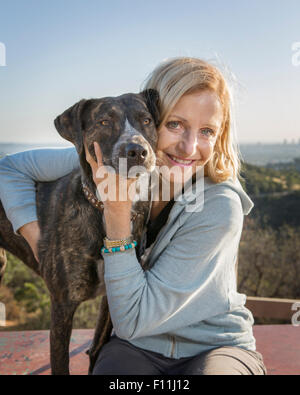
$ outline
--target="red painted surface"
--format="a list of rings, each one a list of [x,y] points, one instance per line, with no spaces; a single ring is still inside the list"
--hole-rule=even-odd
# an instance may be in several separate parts
[[[27,332],[0,332],[0,374],[13,375],[50,375],[49,354],[49,331],[29,331]],[[254,332],[257,342],[257,350],[263,355],[265,364],[268,370],[268,375],[300,375],[300,327],[294,327],[290,325],[267,325],[265,326],[254,326]],[[93,330],[73,330],[70,347],[70,370],[72,375],[86,375],[88,368],[88,357],[85,353],[93,336]]]
[[[284,325],[259,325],[254,327],[254,334],[256,341],[257,350],[263,355],[264,362],[268,370],[268,375],[300,375],[300,326]]]
[[[4,375],[47,375],[51,374],[49,352],[49,331],[28,331],[24,332],[0,332],[0,374]],[[70,345],[70,372],[74,375],[86,375],[88,370],[88,357],[85,352],[88,348],[94,332],[93,330],[73,330]]]

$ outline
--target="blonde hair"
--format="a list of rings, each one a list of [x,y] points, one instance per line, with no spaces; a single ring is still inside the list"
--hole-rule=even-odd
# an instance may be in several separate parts
[[[235,137],[231,131],[231,102],[230,93],[226,81],[222,74],[216,67],[201,59],[188,57],[179,57],[166,60],[157,66],[147,79],[143,89],[154,89],[159,92],[160,102],[160,126],[165,123],[172,109],[183,95],[200,90],[209,90],[216,93],[222,105],[223,111],[223,120],[220,132],[216,141],[213,154],[211,158],[205,166],[205,173],[213,182],[218,183],[225,181],[231,177],[235,180],[240,174],[241,161],[239,156],[240,154]]]

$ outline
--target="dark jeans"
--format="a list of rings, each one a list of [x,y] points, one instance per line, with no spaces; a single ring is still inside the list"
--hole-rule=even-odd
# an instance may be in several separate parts
[[[93,371],[93,375],[265,375],[266,371],[261,354],[255,351],[250,351],[236,347],[221,347],[194,356],[177,359],[165,357],[161,354],[136,347],[129,342],[121,339],[113,335],[107,344],[103,347],[99,355]]]

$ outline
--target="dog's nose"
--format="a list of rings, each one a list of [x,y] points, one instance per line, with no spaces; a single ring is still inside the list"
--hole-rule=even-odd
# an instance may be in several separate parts
[[[142,162],[146,159],[148,152],[144,147],[138,144],[134,143],[129,143],[126,147],[126,157],[129,159],[138,160],[136,161]]]

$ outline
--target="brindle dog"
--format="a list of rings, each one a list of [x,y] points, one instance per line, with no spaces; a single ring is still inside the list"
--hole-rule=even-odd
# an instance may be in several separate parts
[[[101,147],[104,165],[111,166],[119,172],[119,158],[127,158],[128,170],[133,166],[142,166],[150,173],[155,165],[155,152],[157,141],[156,127],[158,123],[158,93],[148,89],[140,94],[127,94],[114,98],[110,97],[100,99],[82,100],[67,110],[55,120],[55,126],[60,135],[75,145],[79,157],[80,167],[69,174],[53,182],[37,183],[37,210],[41,236],[38,246],[39,265],[35,259],[30,247],[24,239],[14,233],[0,202],[0,276],[2,277],[6,260],[2,248],[15,255],[44,279],[49,290],[51,299],[50,349],[52,374],[69,374],[69,345],[72,328],[73,315],[81,302],[93,298],[102,293],[100,312],[93,342],[89,351],[90,357],[90,373],[100,349],[110,337],[112,326],[108,308],[103,275],[103,260],[100,251],[105,233],[102,211],[93,206],[87,199],[83,191],[83,184],[94,196],[96,192],[91,169],[86,160],[84,144],[96,161],[93,142],[97,141]],[[133,205],[132,214],[132,234],[140,247],[150,208],[150,201],[137,200]],[[140,261],[141,250],[136,248],[137,257]]]

